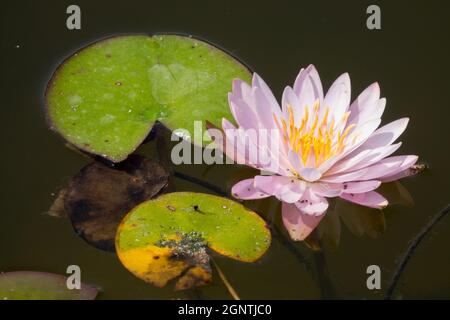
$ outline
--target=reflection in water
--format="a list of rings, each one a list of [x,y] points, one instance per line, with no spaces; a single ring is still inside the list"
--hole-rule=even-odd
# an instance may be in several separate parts
[[[385,217],[382,210],[375,209],[361,206],[339,199],[335,199],[330,205],[327,216],[321,221],[316,232],[306,241],[311,247],[316,249],[320,248],[320,244],[328,246],[335,249],[339,246],[341,230],[341,220],[353,235],[360,237],[360,236],[367,235],[372,238],[376,238],[385,231],[386,225]],[[409,192],[399,181],[382,184],[378,190],[389,202],[389,205],[397,204],[410,207],[415,204]]]

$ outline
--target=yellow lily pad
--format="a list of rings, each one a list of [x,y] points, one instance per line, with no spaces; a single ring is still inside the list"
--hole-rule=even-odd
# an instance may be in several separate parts
[[[116,240],[116,251],[121,262],[128,270],[141,279],[158,287],[163,287],[172,279],[181,276],[174,289],[185,289],[211,282],[211,269],[206,249],[210,248],[216,252],[236,260],[248,262],[253,262],[259,259],[266,251],[270,245],[271,236],[264,220],[254,212],[248,210],[241,204],[226,198],[206,194],[189,192],[177,192],[163,195],[155,199],[147,201],[133,209],[123,220],[118,229]]]

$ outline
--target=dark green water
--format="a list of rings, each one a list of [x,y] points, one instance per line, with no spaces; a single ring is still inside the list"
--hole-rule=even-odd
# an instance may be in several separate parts
[[[259,2],[197,1],[129,1],[115,3],[108,1],[76,1],[82,12],[82,31],[70,31],[65,28],[66,8],[72,1],[19,1],[2,4],[0,9],[1,133],[0,271],[31,270],[64,273],[69,264],[78,264],[82,270],[82,281],[99,285],[103,288],[100,299],[125,298],[155,299],[204,297],[209,298],[230,298],[217,274],[213,284],[194,292],[174,293],[171,288],[156,289],[136,278],[122,267],[115,255],[92,248],[75,234],[68,220],[49,217],[46,213],[54,198],[52,194],[90,160],[66,148],[61,139],[47,129],[43,111],[43,92],[52,72],[62,59],[77,49],[97,39],[117,33],[168,32],[191,34],[208,40],[232,52],[263,77],[279,98],[285,85],[292,83],[300,67],[315,63],[326,88],[339,74],[348,71],[351,77],[353,97],[372,82],[378,81],[388,102],[383,119],[384,123],[407,115],[412,120],[402,138],[401,154],[416,154],[431,168],[422,175],[402,182],[414,199],[413,207],[394,205],[385,209],[386,231],[376,238],[354,235],[343,225],[338,249],[325,248],[321,261],[314,260],[308,248],[302,242],[294,245],[305,257],[308,263],[303,263],[276,237],[265,258],[254,264],[244,264],[218,257],[217,261],[241,297],[249,299],[382,298],[399,258],[411,240],[433,215],[448,204],[450,184],[449,122],[450,108],[448,96],[449,80],[449,4],[443,1],[378,1],[382,11],[382,30],[370,31],[366,28],[366,8],[371,3],[363,1],[344,2],[320,1],[277,1],[270,6]],[[450,220],[448,216],[438,224],[417,250],[402,276],[396,295],[405,298],[450,298],[450,250]],[[220,185],[236,172],[234,167],[183,166],[179,170]],[[382,269],[382,290],[369,291],[366,286],[366,267],[377,263]],[[273,214],[279,218],[275,201],[247,203],[266,217]],[[187,182],[176,180],[178,189],[207,191]],[[314,269],[325,266],[329,277],[317,277]],[[151,146],[144,146],[140,152],[150,155]]]

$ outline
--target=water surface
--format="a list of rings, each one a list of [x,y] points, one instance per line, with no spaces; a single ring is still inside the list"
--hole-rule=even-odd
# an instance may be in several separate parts
[[[243,299],[382,298],[399,258],[411,240],[431,217],[448,204],[450,184],[449,165],[449,83],[448,2],[378,1],[382,10],[382,30],[370,31],[365,27],[367,2],[295,1],[277,1],[270,5],[233,1],[199,1],[190,4],[186,1],[119,1],[79,1],[82,16],[82,31],[70,31],[65,28],[66,8],[71,1],[21,1],[4,3],[0,14],[1,50],[1,150],[0,271],[33,270],[63,273],[68,265],[77,264],[82,268],[82,281],[99,285],[104,289],[99,298],[152,299],[181,298],[230,298],[216,274],[214,284],[192,292],[174,293],[171,288],[158,289],[146,284],[124,269],[114,255],[91,247],[73,232],[68,220],[49,217],[46,213],[54,198],[53,193],[91,160],[67,149],[59,137],[47,129],[43,111],[43,92],[51,74],[62,59],[79,48],[97,39],[119,33],[139,33],[172,32],[196,35],[230,51],[262,76],[280,97],[284,86],[292,83],[300,67],[315,63],[326,88],[340,73],[350,72],[353,98],[370,83],[378,81],[387,100],[383,124],[404,116],[410,117],[409,127],[402,137],[401,154],[416,154],[431,167],[425,174],[402,182],[414,199],[413,207],[394,205],[385,209],[386,231],[375,238],[354,235],[343,225],[338,249],[327,249],[315,259],[304,243],[293,244],[306,260],[302,261],[279,238],[275,238],[267,255],[256,264],[245,264],[218,257],[217,261]],[[450,220],[448,216],[438,224],[417,250],[402,277],[396,295],[405,298],[450,298],[450,250]],[[179,170],[220,185],[237,171],[232,167],[183,166]],[[369,291],[366,286],[366,266],[377,263],[382,269],[382,290]],[[274,201],[247,203],[264,217],[279,216],[279,208]],[[179,189],[208,191],[179,179],[175,182]],[[138,150],[143,154],[151,155],[150,145]]]

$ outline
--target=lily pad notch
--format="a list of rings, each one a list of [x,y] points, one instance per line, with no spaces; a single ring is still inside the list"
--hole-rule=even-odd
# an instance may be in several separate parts
[[[232,119],[227,100],[227,94],[231,89],[232,80],[236,77],[250,82],[251,73],[244,65],[230,55],[206,42],[190,37],[175,35],[128,35],[113,37],[96,42],[80,50],[68,58],[57,68],[48,84],[45,96],[47,117],[50,128],[58,133],[73,146],[87,153],[101,156],[113,162],[120,162],[135,150],[146,138],[157,121],[171,130],[183,128],[193,133],[195,119],[203,121],[203,130],[207,120],[220,127],[222,117]],[[196,144],[202,144],[201,138],[192,141]]]

